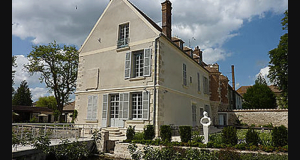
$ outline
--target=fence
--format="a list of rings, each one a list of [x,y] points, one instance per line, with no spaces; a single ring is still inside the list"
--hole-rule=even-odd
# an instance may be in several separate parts
[[[76,138],[74,139],[83,138],[90,138],[92,133],[93,129],[99,129],[97,124],[84,124],[62,123],[12,123],[12,134],[13,138],[20,140],[27,141],[29,141],[33,139],[42,135],[45,136],[47,135],[49,139],[59,139],[63,138],[64,139],[69,138],[67,139]]]
[[[228,125],[233,125],[235,124],[237,120],[239,120],[243,123],[245,123],[249,125],[253,124],[256,126],[267,125],[271,124],[274,126],[278,126],[283,125],[288,128],[288,109],[237,109],[233,110],[227,110],[219,111],[219,113],[223,113],[227,114],[227,117]]]

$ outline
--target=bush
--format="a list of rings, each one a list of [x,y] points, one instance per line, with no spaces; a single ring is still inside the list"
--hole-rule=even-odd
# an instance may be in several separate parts
[[[228,127],[224,127],[222,131],[222,139],[223,143],[227,144],[236,145],[238,140],[237,133],[237,131],[235,127],[231,126],[226,126]]]
[[[248,145],[252,144],[253,145],[258,146],[259,138],[258,134],[253,128],[249,128],[246,134],[246,142]]]
[[[189,142],[187,141],[191,140],[191,135],[192,137],[191,133],[192,127],[190,126],[179,126],[179,131],[180,137],[182,142]]]
[[[170,125],[161,125],[160,128],[160,134],[162,141],[166,141],[171,142],[171,138],[172,134],[171,133],[171,129]]]
[[[144,133],[142,132],[139,132],[135,133],[135,134],[132,140],[143,140],[144,138]]]
[[[146,128],[144,128],[144,139],[147,140],[151,140],[155,137],[154,126],[152,125],[146,125]]]
[[[127,127],[126,136],[127,140],[132,140],[134,138],[135,132],[135,126],[132,127],[130,124],[128,128]]]
[[[274,127],[273,131],[272,132],[272,139],[274,146],[278,147],[279,146],[284,146],[288,144],[288,132],[285,126],[282,125],[278,127]]]

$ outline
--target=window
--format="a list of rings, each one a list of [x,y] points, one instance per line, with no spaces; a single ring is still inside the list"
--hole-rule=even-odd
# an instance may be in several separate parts
[[[132,118],[135,119],[141,119],[142,117],[142,94],[140,93],[136,93],[132,94]]]
[[[134,64],[135,62],[134,67],[135,77],[139,77],[143,76],[143,72],[144,60],[144,56],[143,52],[137,52],[139,53],[135,53],[134,56]]]
[[[119,118],[119,94],[115,94],[117,95],[111,95],[110,98],[110,118]]]
[[[87,119],[90,120],[97,120],[97,99],[98,99],[97,95],[89,95],[88,98],[87,114]]]
[[[187,77],[186,68],[186,64],[183,63],[183,85],[186,86],[187,86]]]
[[[123,24],[119,26],[119,35],[117,44],[117,48],[121,48],[126,47],[128,46],[129,38],[129,23],[125,23],[127,24]]]
[[[196,126],[197,125],[196,112],[196,105],[194,104],[192,104],[192,120],[193,126]]]
[[[151,50],[149,47],[148,49],[140,50],[141,51],[128,52],[126,53],[125,62],[125,79],[133,78],[135,77],[150,76],[151,74]]]
[[[198,92],[200,92],[200,73],[197,73],[197,82]]]
[[[204,92],[205,94],[209,94],[209,83],[207,78],[203,76],[203,80]]]

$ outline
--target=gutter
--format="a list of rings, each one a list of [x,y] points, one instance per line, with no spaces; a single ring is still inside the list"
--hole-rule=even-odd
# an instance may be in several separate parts
[[[154,57],[155,61],[154,76],[154,100],[153,105],[154,105],[153,120],[154,131],[156,127],[156,93],[157,77],[157,46],[158,40],[161,36],[162,34],[160,33],[158,37],[155,40],[155,59]]]

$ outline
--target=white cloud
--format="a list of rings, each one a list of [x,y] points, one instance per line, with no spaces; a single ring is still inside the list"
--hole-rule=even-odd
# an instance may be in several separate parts
[[[33,102],[37,101],[39,97],[41,97],[53,95],[52,93],[49,93],[47,88],[37,87],[33,88],[30,88],[31,94],[32,94],[32,98]]]
[[[17,67],[13,67],[13,68],[16,72],[15,71],[14,84],[15,82],[14,86],[18,87],[20,83],[24,80],[26,80],[28,84],[32,84],[39,83],[39,80],[40,74],[33,74],[31,77],[30,74],[25,70],[24,65],[25,64],[27,64],[29,62],[27,58],[23,55],[14,55],[17,57],[16,60]]]
[[[213,58],[209,57],[209,62],[214,63],[220,60],[225,60],[226,56],[230,56],[231,53],[228,53],[222,49],[222,45],[231,38],[238,35],[237,30],[242,27],[244,21],[251,21],[253,17],[257,16],[263,19],[266,12],[270,11],[275,14],[282,13],[288,8],[288,0],[197,0],[171,0],[172,4],[172,36],[177,35],[185,41],[188,47],[188,40],[193,37],[197,40],[191,42],[191,46],[194,47],[197,45],[202,49],[208,51],[215,51],[209,55],[216,54]],[[45,1],[35,0],[12,0],[12,7],[12,34],[23,39],[29,37],[33,38],[33,43],[38,44],[51,42],[55,40],[59,43],[74,44],[79,47],[83,42],[102,13],[110,0],[101,1],[97,0],[91,0],[87,1],[81,0],[66,0],[62,1],[58,0]],[[135,5],[157,23],[161,25],[161,3],[165,0],[129,0]]]
[[[267,77],[269,73],[269,67],[267,67],[269,66],[265,67],[259,70],[261,71],[259,73],[255,75],[255,80],[259,75],[260,73],[262,76],[266,81],[268,85],[272,85],[274,83],[271,83],[268,77]]]

